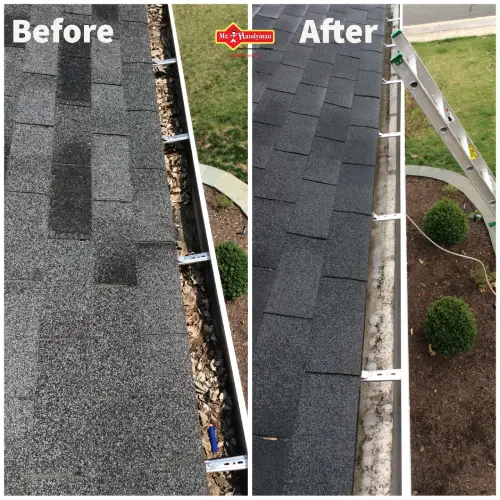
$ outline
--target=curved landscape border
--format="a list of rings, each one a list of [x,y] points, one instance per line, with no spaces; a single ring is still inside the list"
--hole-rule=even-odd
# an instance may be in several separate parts
[[[200,164],[199,165],[203,184],[207,185],[216,189],[232,200],[244,213],[248,218],[248,185],[243,182],[231,174],[227,172],[208,165]]]

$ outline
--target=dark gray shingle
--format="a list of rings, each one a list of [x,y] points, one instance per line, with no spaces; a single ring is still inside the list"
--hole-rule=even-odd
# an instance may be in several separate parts
[[[301,80],[302,76],[304,73],[303,69],[290,66],[283,65],[279,65],[274,73],[274,75],[268,87],[270,89],[291,93],[295,93]]]
[[[322,183],[337,185],[339,178],[341,166],[341,162],[332,158],[316,156],[316,153],[311,153],[308,160],[307,168],[304,174],[304,179],[306,179]]]
[[[282,495],[283,485],[283,477],[288,465],[288,456],[291,444],[291,440],[273,440],[267,439],[261,436],[253,436],[253,456],[256,457],[253,473],[253,493],[256,495]]]
[[[355,95],[377,97],[375,98],[380,98],[381,94],[381,79],[376,72],[368,71],[359,71],[358,76],[355,87]]]
[[[353,99],[351,121],[351,125],[357,126],[372,127],[378,130],[379,122],[380,99],[373,97],[356,96]]]
[[[253,267],[252,272],[253,281],[252,281],[254,288],[260,292],[253,297],[252,309],[253,327],[253,342],[256,342],[265,307],[273,284],[275,274],[275,270],[273,269],[261,267]]]
[[[368,275],[368,251],[370,242],[372,219],[371,215],[344,212],[334,212],[332,215],[328,238],[328,243],[323,272],[323,276],[328,276],[340,278],[350,278],[358,280],[366,280]]]
[[[271,155],[264,175],[258,185],[258,193],[260,197],[265,198],[295,203],[298,195],[301,180],[307,164],[307,156],[280,151],[273,151]],[[278,142],[277,147],[281,144]]]
[[[124,66],[123,73],[124,89],[125,93],[126,109],[129,110],[152,111],[156,112],[157,108],[153,72],[152,65],[136,64],[128,64]]]
[[[305,155],[309,154],[311,147],[312,139],[314,135],[319,118],[293,113],[289,113],[285,122],[282,128],[280,136],[275,146],[277,150]]]
[[[24,73],[24,82],[19,94],[15,117],[15,122],[37,125],[54,125],[55,94],[56,82],[56,78],[47,75],[31,74]]]
[[[320,286],[316,313],[313,321],[310,346],[308,352],[306,368],[309,372],[351,375],[360,375],[362,358],[363,345],[366,287],[366,282],[346,279],[323,278]],[[337,259],[348,258],[341,254]]]
[[[351,121],[351,110],[347,108],[325,103],[322,108],[316,132],[316,136],[322,137],[333,140],[343,142],[347,141],[348,131],[348,126]]]
[[[122,86],[99,84],[92,84],[92,118],[93,132],[103,134],[126,135],[128,131],[127,124],[127,117],[124,90]]]
[[[296,412],[300,397],[300,392],[295,389],[302,376],[304,359],[307,353],[310,340],[309,333],[311,326],[311,320],[264,314],[255,350],[255,356],[253,360],[253,371],[255,379],[253,387],[253,407],[255,412],[262,416],[253,424],[253,432],[260,435],[284,438],[291,437],[293,431]]]
[[[325,98],[325,102],[333,104],[342,107],[351,108],[356,82],[351,80],[350,80],[333,77],[330,80]]]
[[[254,121],[280,127],[285,123],[289,109],[293,99],[293,95],[272,90],[266,90],[262,96],[261,100],[254,113]]]
[[[120,58],[121,54],[120,40],[114,39],[111,43],[105,44],[96,42],[92,43],[91,71],[92,77],[92,83],[120,85],[122,84],[122,66]],[[125,70],[127,70],[128,64]]]
[[[55,238],[89,239],[91,235],[92,195],[91,176],[91,168],[87,166],[55,164],[54,162],[52,169],[49,222],[50,237]]]
[[[336,186],[332,185],[309,181],[303,181],[289,228],[291,233],[318,238],[326,238],[328,234],[330,217],[332,213],[335,199]]]
[[[302,18],[289,15],[285,14],[281,14],[274,23],[273,27],[282,31],[294,33],[297,29],[301,22]]]
[[[302,389],[303,396],[299,408],[285,479],[284,494],[313,495],[323,492],[333,495],[351,495],[353,483],[359,394],[359,379],[335,375],[307,374]]]
[[[262,97],[272,77],[270,74],[257,72],[258,71],[253,71],[252,76],[253,81],[252,96],[252,100],[254,103],[258,103]]]
[[[132,168],[141,169],[159,169],[164,170],[165,165],[161,135],[161,131],[157,114],[152,112],[144,111],[128,111],[127,116],[129,140],[129,147],[131,158],[131,164]]]
[[[354,212],[368,215],[372,213],[373,191],[375,172],[375,168],[364,165],[357,165],[343,164],[342,167],[334,208],[338,211]]]
[[[57,102],[61,104],[70,104],[82,106],[90,106],[91,102],[91,62],[89,58],[66,57],[61,57],[59,64],[59,71],[57,79]]]
[[[55,137],[54,146],[54,160],[56,163],[67,164],[90,165],[92,152],[91,119],[92,112],[90,108],[81,106],[58,105],[56,109],[56,124],[54,132]]]
[[[53,128],[35,125],[18,124],[14,126],[14,130],[5,181],[5,188],[9,191],[29,192],[43,194],[49,194],[51,175],[53,135]]]
[[[273,288],[268,301],[266,312],[281,315],[306,318],[312,318],[314,311],[325,249],[325,241],[290,234],[286,237]]]
[[[375,166],[376,162],[376,146],[378,138],[378,130],[374,128],[355,126],[349,127],[347,142],[347,146],[344,155],[344,162],[361,165],[368,165]]]
[[[336,60],[336,64],[335,64],[332,72],[332,76],[345,79],[356,80],[358,69],[360,64],[359,59],[354,58],[345,56],[339,55]]]
[[[302,78],[301,83],[323,87],[327,87],[333,69],[332,65],[327,63],[311,60],[310,60],[305,70]]]
[[[176,236],[172,218],[172,213],[170,205],[168,201],[169,197],[168,187],[165,172],[161,170],[151,169],[133,169],[132,174],[133,198],[133,208],[135,217],[137,221],[135,228],[136,233],[134,239],[141,242],[176,242]]]
[[[326,89],[309,85],[300,84],[292,103],[290,110],[295,113],[315,116],[319,117],[325,98],[326,93]]]
[[[292,43],[288,47],[283,58],[282,57],[281,63],[286,65],[293,66],[301,68],[305,68],[311,56],[312,49],[306,46]]]
[[[285,6],[281,5],[263,5],[259,10],[259,16],[267,17],[275,19],[278,18],[285,8]]]

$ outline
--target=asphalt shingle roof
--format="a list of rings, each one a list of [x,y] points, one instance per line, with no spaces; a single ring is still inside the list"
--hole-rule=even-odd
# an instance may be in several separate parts
[[[128,495],[207,494],[207,487],[176,256],[175,239],[156,103],[145,5],[6,5],[5,140],[5,485],[7,494],[30,495]],[[112,43],[104,45],[93,36],[91,44],[12,43],[12,19],[25,19],[50,26],[57,16],[69,23],[110,24],[116,29]]]
[[[276,29],[277,44],[258,47],[253,67],[253,291],[253,450],[253,490],[255,494],[351,495],[353,486],[368,265],[380,98],[385,7],[375,5],[253,5],[253,27]],[[371,44],[298,43],[305,20],[313,20],[318,28],[327,16],[348,24],[380,24]]]

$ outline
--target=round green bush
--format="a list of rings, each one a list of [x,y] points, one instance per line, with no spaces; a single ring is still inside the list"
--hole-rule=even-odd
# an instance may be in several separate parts
[[[248,258],[243,249],[233,242],[227,241],[218,245],[216,249],[216,254],[222,285],[225,300],[233,300],[246,293],[248,284]]]
[[[476,340],[477,336],[477,327],[475,317],[465,302],[461,298],[447,296],[439,299],[432,303],[428,310],[424,323],[424,332],[426,340],[432,346],[432,350],[439,354],[457,355],[467,351],[472,347]]]
[[[466,217],[463,211],[455,201],[445,198],[438,202],[426,212],[423,222],[423,228],[426,235],[438,244],[455,244],[461,242],[467,237],[468,229],[468,225]]]

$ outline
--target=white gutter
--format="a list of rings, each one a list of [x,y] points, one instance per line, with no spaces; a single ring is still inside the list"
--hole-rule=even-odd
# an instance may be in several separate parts
[[[393,485],[393,494],[405,496],[411,496],[412,492],[411,483],[411,447],[410,424],[409,363],[409,345],[407,275],[406,206],[406,175],[405,152],[405,89],[403,81],[390,86],[397,89],[397,109],[398,113],[397,130],[401,133],[397,141],[397,175],[398,189],[397,210],[401,215],[397,232],[398,236],[397,261],[399,280],[397,287],[395,310],[398,320],[397,326],[398,332],[395,340],[396,348],[396,364],[401,368],[401,382],[395,386],[395,412],[399,416],[394,418]],[[394,5],[393,31],[403,28],[403,5]],[[391,69],[391,79],[396,81],[397,77],[395,71]],[[394,56],[397,49],[393,49],[392,54]]]
[[[400,89],[399,98],[399,128],[401,135],[398,141],[399,145],[399,210],[401,214],[400,225],[399,251],[400,259],[400,364],[402,376],[401,383],[401,481],[402,489],[401,493],[403,497],[411,496],[412,492],[411,483],[411,450],[410,417],[409,370],[409,348],[408,341],[409,337],[408,320],[407,260],[406,219],[406,175],[405,152],[405,93],[404,82],[398,84]],[[403,29],[403,5],[399,4],[398,9],[399,24],[394,29]]]
[[[228,372],[232,379],[240,421],[241,421],[244,441],[242,444],[247,452],[250,441],[249,425],[244,395],[241,383],[235,351],[230,329],[223,293],[209,219],[201,175],[195,140],[187,94],[181,57],[172,5],[168,3],[168,8],[172,39],[174,44],[179,80],[188,130],[190,147],[193,163],[193,169],[198,197],[197,202],[201,215],[207,248],[202,250],[209,251],[211,268],[213,274],[217,306],[219,308],[226,347],[226,357],[229,363]]]

